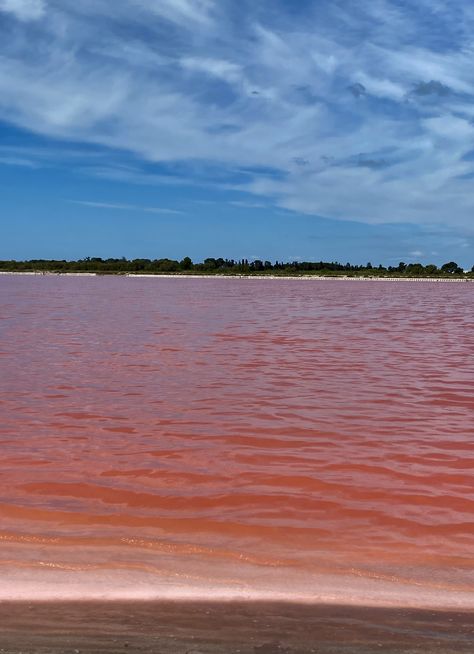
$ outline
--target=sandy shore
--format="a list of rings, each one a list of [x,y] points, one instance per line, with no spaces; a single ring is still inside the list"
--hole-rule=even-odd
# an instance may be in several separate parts
[[[375,651],[390,654],[431,654],[472,653],[474,649],[474,613],[430,611],[279,603],[251,603],[171,602],[78,602],[46,603],[0,602],[0,653],[70,653],[153,652],[159,654],[310,654],[370,654]]]

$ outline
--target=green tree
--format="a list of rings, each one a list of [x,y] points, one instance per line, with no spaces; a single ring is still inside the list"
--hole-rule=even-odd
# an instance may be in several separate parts
[[[459,274],[463,272],[463,270],[459,267],[457,263],[453,261],[445,263],[441,267],[441,271],[451,274]]]
[[[186,256],[180,262],[180,268],[183,270],[191,270],[193,267],[193,262],[190,257]]]
[[[413,276],[419,276],[423,274],[424,272],[424,268],[422,264],[418,263],[412,263],[407,265],[406,270],[407,273]]]
[[[204,260],[203,264],[205,268],[209,270],[213,270],[217,268],[217,263],[215,258],[209,257]]]

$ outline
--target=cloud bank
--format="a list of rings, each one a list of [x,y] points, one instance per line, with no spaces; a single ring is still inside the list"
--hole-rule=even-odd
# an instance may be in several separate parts
[[[307,214],[370,223],[436,224],[471,231],[474,206],[474,84],[473,59],[474,8],[462,0],[373,0],[369,3],[355,3],[351,0],[285,1],[181,0],[74,0],[0,0],[0,120],[44,136],[110,149],[113,165],[90,167],[90,173],[139,183],[173,181],[174,172],[189,182],[221,186],[255,196],[252,200]],[[16,161],[25,161],[20,151],[15,153]]]

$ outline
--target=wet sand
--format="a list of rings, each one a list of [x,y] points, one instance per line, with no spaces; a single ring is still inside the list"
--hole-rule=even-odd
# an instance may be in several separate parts
[[[432,654],[470,653],[474,651],[474,613],[318,605],[305,605],[293,603],[209,602],[78,602],[44,603],[0,602],[0,653],[5,654],[24,652],[38,654],[55,653],[150,652],[166,654],[216,654],[220,653],[261,654],[343,654],[368,654],[374,652],[393,654]]]

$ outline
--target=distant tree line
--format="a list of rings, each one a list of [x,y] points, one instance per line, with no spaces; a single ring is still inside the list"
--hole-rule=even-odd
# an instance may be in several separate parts
[[[401,262],[396,266],[373,266],[370,262],[364,265],[354,265],[349,263],[296,261],[289,262],[253,260],[243,259],[238,260],[223,258],[206,258],[203,262],[194,263],[189,256],[179,260],[165,258],[161,259],[139,259],[87,257],[76,261],[35,259],[24,261],[0,261],[0,271],[21,272],[29,271],[58,273],[65,272],[93,272],[103,274],[145,273],[206,274],[243,275],[261,274],[282,275],[315,275],[334,276],[338,275],[355,276],[382,276],[423,277],[474,277],[474,266],[467,273],[454,261],[448,262],[439,267],[434,264],[409,263]]]

